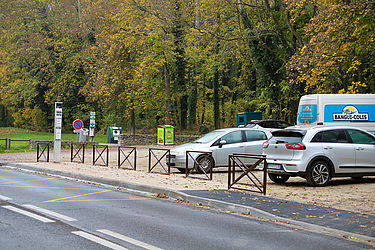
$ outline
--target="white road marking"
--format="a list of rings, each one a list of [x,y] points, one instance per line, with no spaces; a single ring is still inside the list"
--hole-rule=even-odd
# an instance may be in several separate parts
[[[52,216],[53,216],[66,221],[77,221],[77,220],[68,216],[63,215],[59,213],[55,212],[45,209],[29,204],[26,204],[22,206],[41,212]]]
[[[154,250],[162,250],[159,248],[148,244],[134,239],[109,230],[103,229],[99,230],[97,230],[97,231],[105,234],[119,239],[130,243],[134,245],[142,247],[147,249]]]
[[[121,250],[126,250],[128,249],[121,246],[111,242],[103,239],[91,234],[81,231],[73,231],[72,233],[76,235],[80,236],[89,240],[97,243],[112,249]]]
[[[2,206],[5,208],[18,213],[25,215],[38,220],[44,222],[44,223],[55,222],[55,221],[49,219],[38,215],[21,209],[11,206]]]
[[[8,201],[6,200],[11,200],[13,199],[5,196],[0,195],[0,200]]]

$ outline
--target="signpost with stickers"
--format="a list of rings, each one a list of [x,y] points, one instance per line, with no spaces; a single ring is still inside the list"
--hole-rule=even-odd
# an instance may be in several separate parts
[[[63,103],[61,102],[55,102],[55,117],[54,136],[54,162],[55,162],[59,163],[61,160],[61,141],[62,121],[62,109]]]
[[[94,112],[90,112],[90,122],[89,131],[90,141],[93,141],[95,134],[95,121],[96,113]]]

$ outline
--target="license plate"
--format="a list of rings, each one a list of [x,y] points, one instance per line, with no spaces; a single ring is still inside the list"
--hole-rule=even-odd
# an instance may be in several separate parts
[[[268,169],[272,169],[281,170],[282,168],[280,164],[268,164]]]

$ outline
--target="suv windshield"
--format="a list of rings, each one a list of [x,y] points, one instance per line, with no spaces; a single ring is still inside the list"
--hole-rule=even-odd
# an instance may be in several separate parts
[[[272,133],[273,137],[268,141],[273,144],[284,143],[292,143],[301,142],[303,138],[306,133],[306,131],[292,130],[280,130]]]
[[[193,142],[196,143],[207,143],[211,141],[217,137],[218,136],[224,133],[223,131],[213,131],[209,133],[200,138]]]

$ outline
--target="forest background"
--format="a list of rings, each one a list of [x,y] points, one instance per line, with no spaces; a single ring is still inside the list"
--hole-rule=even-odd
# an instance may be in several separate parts
[[[81,119],[88,125],[90,111],[96,111],[97,127],[105,131],[107,127],[116,124],[123,127],[123,132],[133,133],[162,124],[172,124],[182,131],[196,131],[201,124],[206,124],[210,129],[236,126],[235,114],[239,112],[262,112],[265,119],[282,119],[295,124],[299,98],[304,94],[319,93],[375,93],[375,1],[356,0],[138,0],[9,0],[0,2],[0,126],[12,126],[42,131],[53,131],[54,101],[63,101],[64,131],[71,131],[73,119]]]

